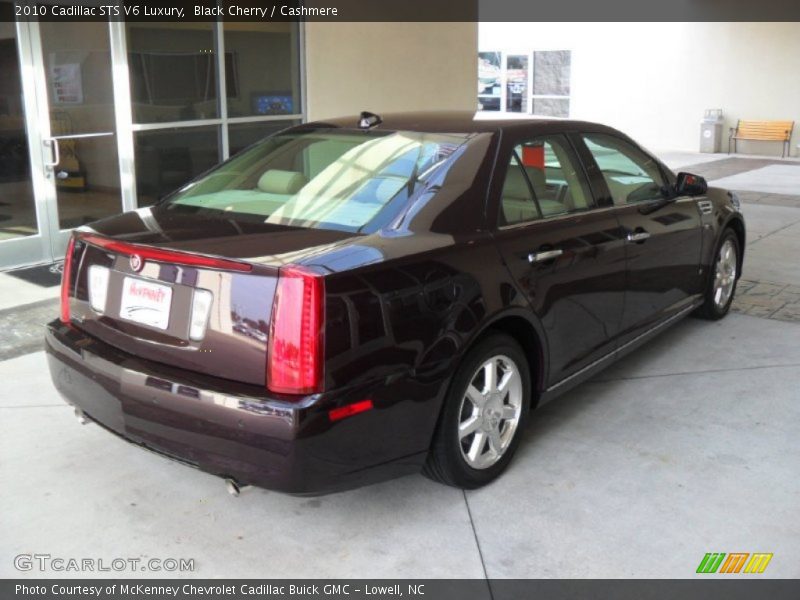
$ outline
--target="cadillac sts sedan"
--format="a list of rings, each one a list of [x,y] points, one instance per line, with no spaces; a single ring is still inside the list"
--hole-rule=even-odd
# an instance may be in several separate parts
[[[101,220],[73,232],[64,263],[60,317],[46,328],[46,349],[54,384],[82,421],[95,423],[129,441],[225,479],[232,494],[251,485],[297,494],[325,493],[420,471],[443,483],[464,488],[483,486],[501,475],[513,457],[532,409],[566,392],[690,313],[719,320],[729,311],[742,265],[746,229],[737,197],[690,173],[675,173],[624,134],[599,124],[560,120],[476,120],[472,113],[363,114],[357,117],[303,124],[268,137],[149,207]]]

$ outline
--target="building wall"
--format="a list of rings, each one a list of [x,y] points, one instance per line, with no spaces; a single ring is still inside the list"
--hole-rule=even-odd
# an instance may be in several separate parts
[[[476,23],[336,23],[308,22],[305,26],[307,89],[307,113],[310,120],[353,114],[366,110],[379,112],[445,109],[475,110],[477,46],[478,32]]]
[[[567,49],[572,51],[572,86],[571,117],[603,122],[622,129],[647,146],[657,149],[697,150],[699,146],[699,122],[706,108],[721,108],[726,118],[723,147],[727,142],[728,129],[740,118],[800,120],[800,23],[481,23],[480,51],[502,50],[512,52],[533,47],[538,50]],[[739,151],[758,154],[780,154],[778,143],[742,142]],[[791,146],[792,154],[797,156],[800,131],[797,125]]]

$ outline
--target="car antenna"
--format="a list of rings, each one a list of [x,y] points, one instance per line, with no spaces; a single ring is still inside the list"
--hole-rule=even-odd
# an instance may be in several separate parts
[[[358,127],[362,129],[368,130],[382,123],[382,119],[379,115],[366,111],[362,111],[359,116]]]

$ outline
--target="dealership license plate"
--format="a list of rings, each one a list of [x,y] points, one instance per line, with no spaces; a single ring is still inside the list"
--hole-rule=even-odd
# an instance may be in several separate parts
[[[163,285],[132,277],[124,277],[120,309],[121,318],[164,330],[168,328],[172,296],[172,290],[169,286]]]

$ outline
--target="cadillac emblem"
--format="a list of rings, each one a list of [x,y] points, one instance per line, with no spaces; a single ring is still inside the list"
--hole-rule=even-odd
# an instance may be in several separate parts
[[[134,272],[139,272],[143,267],[144,263],[140,255],[136,254],[132,254],[129,259],[129,263],[131,268]]]

